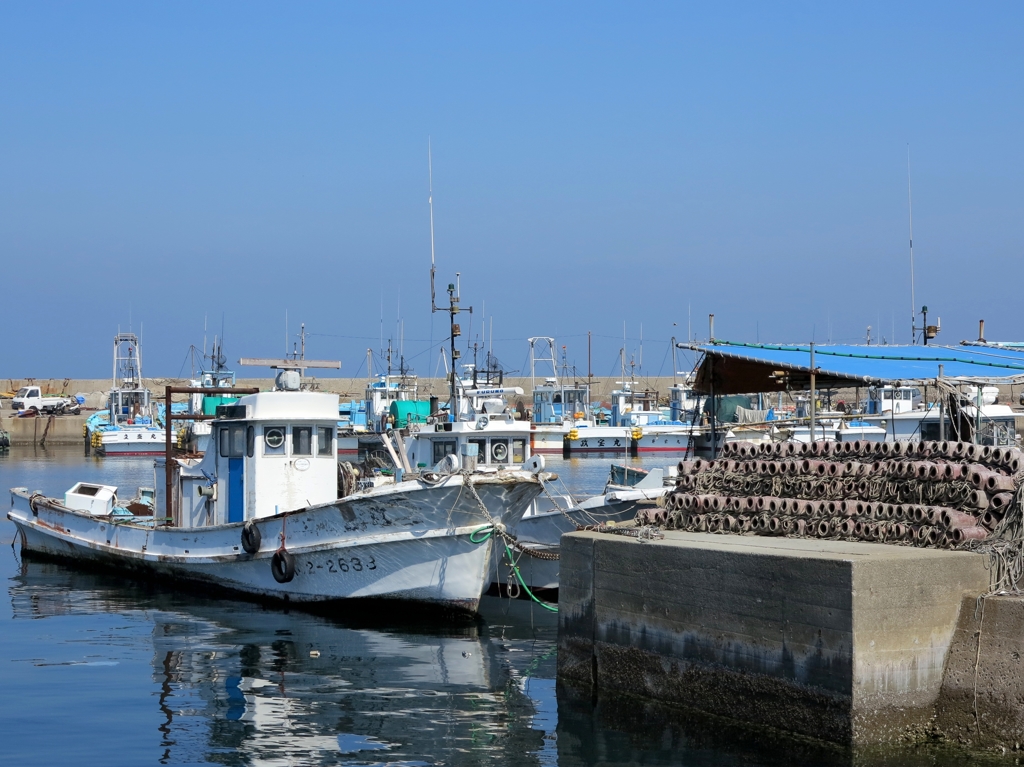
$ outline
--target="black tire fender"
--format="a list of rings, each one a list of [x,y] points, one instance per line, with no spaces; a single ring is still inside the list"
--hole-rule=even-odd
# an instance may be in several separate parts
[[[272,573],[275,580],[279,583],[288,583],[294,578],[295,572],[295,561],[293,556],[286,550],[282,548],[274,553],[271,562]]]
[[[258,527],[250,519],[243,527],[241,534],[241,541],[242,547],[246,553],[252,555],[257,553],[261,546],[261,533]]]

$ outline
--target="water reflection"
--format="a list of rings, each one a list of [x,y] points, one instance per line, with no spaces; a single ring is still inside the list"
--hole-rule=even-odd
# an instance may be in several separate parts
[[[554,730],[554,622],[546,616],[523,613],[525,605],[491,604],[491,622],[420,630],[395,618],[393,628],[367,628],[354,619],[342,623],[311,615],[267,610],[253,604],[188,598],[143,585],[120,583],[110,576],[77,571],[58,563],[25,558],[9,587],[13,618],[59,620],[70,617],[134,615],[150,624],[152,702],[157,712],[157,758],[162,764],[199,763],[262,765],[339,764],[544,763],[552,750],[545,736]],[[116,638],[104,627],[92,652],[105,647],[116,663]],[[544,697],[539,706],[531,694]]]
[[[556,617],[526,602],[484,599],[482,621],[470,624],[410,624],[401,612],[371,622],[357,612],[330,619],[162,589],[154,584],[81,571],[64,564],[20,558],[17,546],[0,551],[0,580],[7,582],[10,610],[0,610],[0,664],[3,764],[51,766],[73,758],[76,764],[350,765],[584,765],[683,764],[691,767],[805,765],[912,766],[961,764],[963,754],[924,749],[855,756],[816,742],[782,739],[775,734],[634,699],[574,692],[555,686]],[[121,485],[152,484],[152,461],[144,459],[94,460],[68,449],[0,457],[0,488],[23,485],[58,494],[79,479]],[[597,492],[608,473],[608,462],[553,458],[549,463],[574,493]],[[15,526],[0,519],[0,543],[11,546]],[[643,459],[645,468],[674,462]]]

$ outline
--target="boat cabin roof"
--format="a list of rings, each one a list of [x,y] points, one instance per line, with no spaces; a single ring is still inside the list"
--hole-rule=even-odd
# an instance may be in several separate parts
[[[282,421],[288,422],[320,420],[333,422],[338,420],[339,406],[339,398],[337,394],[318,392],[294,391],[270,391],[242,396],[234,405],[224,405],[226,417],[217,420]]]

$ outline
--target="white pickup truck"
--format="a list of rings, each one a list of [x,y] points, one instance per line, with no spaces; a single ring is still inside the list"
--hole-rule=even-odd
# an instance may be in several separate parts
[[[26,386],[19,389],[12,401],[12,409],[19,411],[35,411],[39,413],[80,414],[80,404],[77,398],[58,395],[43,395],[39,386]]]

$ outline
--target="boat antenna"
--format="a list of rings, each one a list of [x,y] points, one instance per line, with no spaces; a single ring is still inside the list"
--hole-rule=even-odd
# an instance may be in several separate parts
[[[638,368],[642,371],[643,351],[643,327],[641,321],[640,326],[640,337]]]
[[[673,335],[670,340],[672,363],[673,386],[675,386],[677,382],[677,373],[676,342],[676,337]],[[673,327],[677,327],[677,324],[673,322]]]
[[[908,192],[909,247],[911,283],[912,319],[912,343],[916,343],[916,307],[913,244],[912,211],[911,163],[910,152],[910,146],[908,142],[907,147]]]
[[[435,292],[435,276],[436,270],[435,255],[434,232],[434,224],[432,194],[432,155],[430,138],[428,136],[428,200],[430,219],[430,236],[431,258],[430,280],[431,290],[431,304],[432,314],[442,310],[436,305]]]

